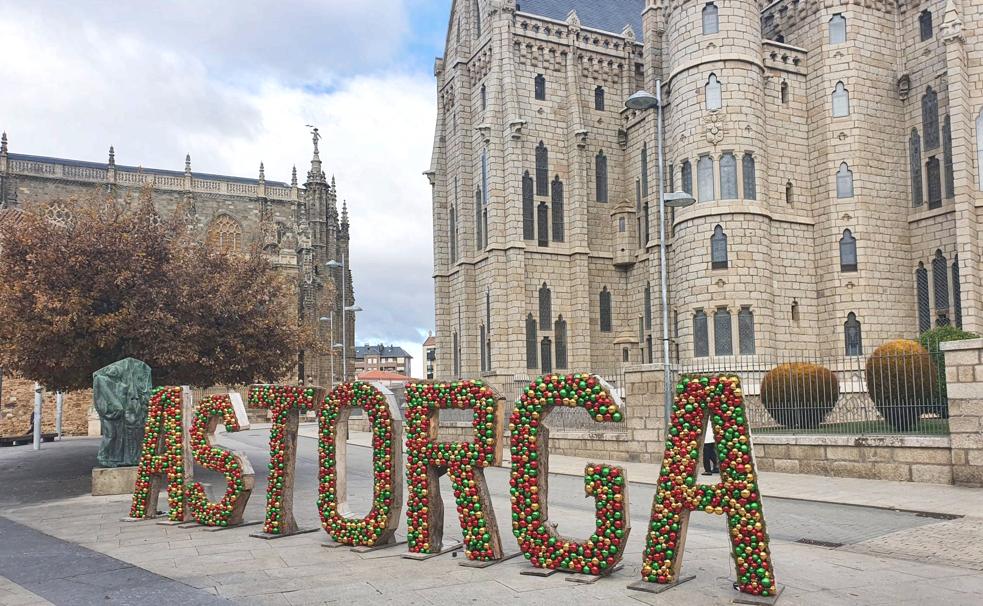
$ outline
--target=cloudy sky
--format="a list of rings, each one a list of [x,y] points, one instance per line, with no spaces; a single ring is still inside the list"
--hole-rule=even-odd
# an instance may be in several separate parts
[[[112,143],[119,163],[183,170],[184,155],[191,153],[194,171],[253,176],[263,160],[268,179],[288,181],[294,163],[303,175],[309,166],[311,145],[306,123],[318,125],[323,136],[321,154],[327,173],[336,175],[340,197],[348,200],[353,228],[352,261],[357,300],[365,310],[358,319],[358,342],[398,343],[414,355],[415,371],[420,373],[420,345],[433,325],[433,304],[430,187],[422,173],[429,165],[435,117],[434,57],[442,53],[451,0],[29,0],[0,0],[0,35],[6,59],[0,63],[0,128],[8,133],[12,152],[102,161]]]

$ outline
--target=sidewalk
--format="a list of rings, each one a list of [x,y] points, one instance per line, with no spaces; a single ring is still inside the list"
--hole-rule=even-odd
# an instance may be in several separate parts
[[[972,517],[983,517],[983,490],[945,485],[829,477],[771,472],[760,472],[760,485],[765,497],[794,499],[924,513]],[[589,459],[551,454],[549,458],[549,472],[566,475],[582,476],[584,468]],[[634,483],[656,485],[660,467],[652,464],[616,462],[626,469],[629,480]],[[371,434],[367,432],[351,432],[348,443],[368,447],[371,442]],[[300,426],[299,435],[317,439],[317,425],[308,423]]]

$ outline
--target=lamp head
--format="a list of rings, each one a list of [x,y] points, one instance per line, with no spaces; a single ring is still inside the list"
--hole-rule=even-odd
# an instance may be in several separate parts
[[[625,104],[628,109],[639,110],[645,110],[652,109],[658,106],[658,98],[654,95],[646,91],[642,90],[635,93],[628,98]]]

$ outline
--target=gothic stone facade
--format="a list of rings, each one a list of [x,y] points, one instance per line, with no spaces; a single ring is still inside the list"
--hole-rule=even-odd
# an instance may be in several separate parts
[[[151,187],[154,204],[161,214],[183,212],[191,225],[209,245],[225,250],[243,250],[258,241],[274,265],[295,279],[299,315],[327,335],[328,327],[318,319],[328,316],[336,327],[341,327],[342,307],[355,305],[349,263],[344,269],[348,301],[342,306],[341,269],[326,268],[327,261],[349,259],[349,222],[346,206],[339,215],[336,183],[323,172],[315,133],[314,152],[306,183],[300,188],[295,167],[291,184],[266,180],[262,164],[257,179],[193,173],[189,155],[183,172],[117,165],[112,147],[106,164],[9,153],[7,136],[4,132],[0,149],[0,214],[7,214],[7,221],[15,217],[17,207],[39,202],[55,220],[64,209],[58,201],[89,196],[96,192],[110,192],[120,199],[136,197],[144,187]],[[325,385],[338,383],[342,367],[339,352],[334,366],[336,377],[330,377],[330,357],[306,352],[300,357],[297,379]],[[347,312],[349,361],[354,358],[355,329],[354,314]]]
[[[625,110],[627,96],[662,82],[665,104],[665,188],[690,192],[699,202],[668,214],[670,330],[675,358],[726,364],[771,355],[853,356],[867,354],[885,340],[912,336],[929,327],[949,323],[983,331],[979,205],[983,204],[983,63],[983,4],[967,0],[851,1],[843,0],[611,0],[600,13],[581,0],[458,0],[453,3],[445,56],[436,62],[439,110],[432,165],[438,376],[511,376],[566,369],[605,370],[659,359],[661,336],[658,203],[659,169],[655,112]]]

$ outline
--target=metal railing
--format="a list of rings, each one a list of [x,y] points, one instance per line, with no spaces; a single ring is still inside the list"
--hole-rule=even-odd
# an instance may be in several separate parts
[[[754,356],[685,361],[674,365],[675,381],[681,376],[732,373],[740,377],[747,410],[752,427],[759,434],[828,435],[948,435],[948,403],[946,395],[944,357],[941,353],[902,353],[879,355],[873,360],[868,357],[780,357]]]

